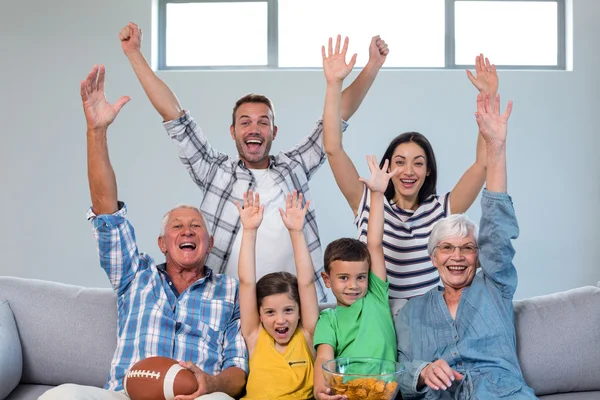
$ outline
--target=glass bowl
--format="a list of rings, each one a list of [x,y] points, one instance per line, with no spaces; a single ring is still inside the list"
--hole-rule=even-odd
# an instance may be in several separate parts
[[[331,389],[331,395],[344,395],[350,400],[394,400],[399,391],[399,379],[401,375],[405,370],[405,367],[400,363],[375,358],[357,357],[351,357],[347,358],[339,358],[325,362],[322,366],[327,386]]]

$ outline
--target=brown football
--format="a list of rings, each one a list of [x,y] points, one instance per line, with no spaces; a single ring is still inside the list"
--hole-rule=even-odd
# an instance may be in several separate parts
[[[198,388],[196,377],[191,371],[180,366],[177,360],[165,357],[156,356],[144,359],[139,361],[131,367],[124,377],[123,386],[127,394],[131,400],[174,400],[175,396],[180,395],[188,395],[194,393]]]

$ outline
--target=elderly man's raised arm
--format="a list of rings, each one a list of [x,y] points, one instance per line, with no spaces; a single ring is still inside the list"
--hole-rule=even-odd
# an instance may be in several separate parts
[[[509,102],[506,111],[500,116],[500,103],[499,94],[492,98],[479,95],[477,102],[477,120],[481,134],[486,143],[487,157],[487,172],[486,177],[487,187],[482,196],[482,213],[479,238],[480,256],[481,265],[486,277],[492,280],[505,297],[512,298],[517,285],[517,274],[512,262],[515,252],[510,240],[518,238],[519,229],[512,202],[507,193],[506,146],[507,124],[512,108],[512,102]]]
[[[112,214],[118,210],[117,187],[115,175],[109,157],[107,143],[107,128],[113,122],[120,110],[131,99],[126,96],[121,97],[113,106],[106,101],[104,91],[105,67],[101,66],[95,66],[85,80],[81,82],[80,89],[87,125],[87,146],[88,178],[93,209],[96,214]]]

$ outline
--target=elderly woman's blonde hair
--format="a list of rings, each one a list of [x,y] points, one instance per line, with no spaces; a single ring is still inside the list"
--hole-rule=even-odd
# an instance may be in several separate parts
[[[465,238],[472,232],[475,239],[475,245],[478,245],[478,226],[468,218],[466,214],[462,213],[460,214],[454,214],[440,220],[435,224],[429,237],[427,249],[430,256],[432,255],[437,245],[446,239],[454,237]]]

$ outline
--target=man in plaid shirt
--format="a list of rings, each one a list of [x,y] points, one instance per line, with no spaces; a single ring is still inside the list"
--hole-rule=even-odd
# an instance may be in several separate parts
[[[76,385],[62,385],[45,393],[40,400],[87,399],[109,399],[126,400],[130,398],[123,391],[123,379],[128,370],[139,360],[152,356],[163,356],[180,360],[181,367],[191,370],[196,377],[199,386],[196,392],[187,396],[177,396],[177,400],[231,400],[240,394],[245,384],[248,367],[246,346],[241,335],[237,280],[225,275],[216,274],[204,264],[213,244],[201,212],[193,206],[179,206],[166,214],[158,244],[167,262],[158,266],[148,254],[139,252],[133,228],[127,219],[126,208],[117,198],[117,183],[109,158],[106,136],[108,127],[129,98],[124,96],[113,105],[107,104],[104,94],[104,66],[96,66],[81,85],[81,92],[87,124],[88,175],[93,206],[87,217],[92,220],[101,264],[118,296],[118,340],[105,389]]]
[[[230,132],[238,151],[238,157],[233,158],[211,147],[203,133],[188,111],[184,110],[174,94],[163,81],[156,76],[140,51],[142,32],[136,24],[130,23],[120,31],[120,36],[122,47],[153,106],[163,118],[165,129],[178,146],[180,159],[204,195],[200,207],[213,231],[215,242],[206,264],[218,272],[237,277],[238,259],[241,240],[239,215],[235,202],[242,202],[243,193],[250,189],[260,194],[261,204],[265,205],[263,228],[259,231],[257,239],[257,279],[271,272],[285,271],[295,274],[291,241],[279,214],[279,209],[285,209],[285,196],[295,190],[302,193],[305,201],[311,200],[308,182],[325,160],[326,155],[322,143],[322,117],[318,120],[311,134],[290,150],[274,156],[270,154],[271,145],[277,134],[272,102],[264,96],[253,94],[245,96],[237,101],[233,110]],[[374,80],[386,57],[383,53],[385,42],[377,37],[371,41],[369,62],[354,82],[342,94],[342,120],[348,120],[358,108]],[[322,252],[315,212],[311,202],[306,216],[304,231],[315,270],[315,282],[320,303],[328,301],[328,292],[322,280]]]

